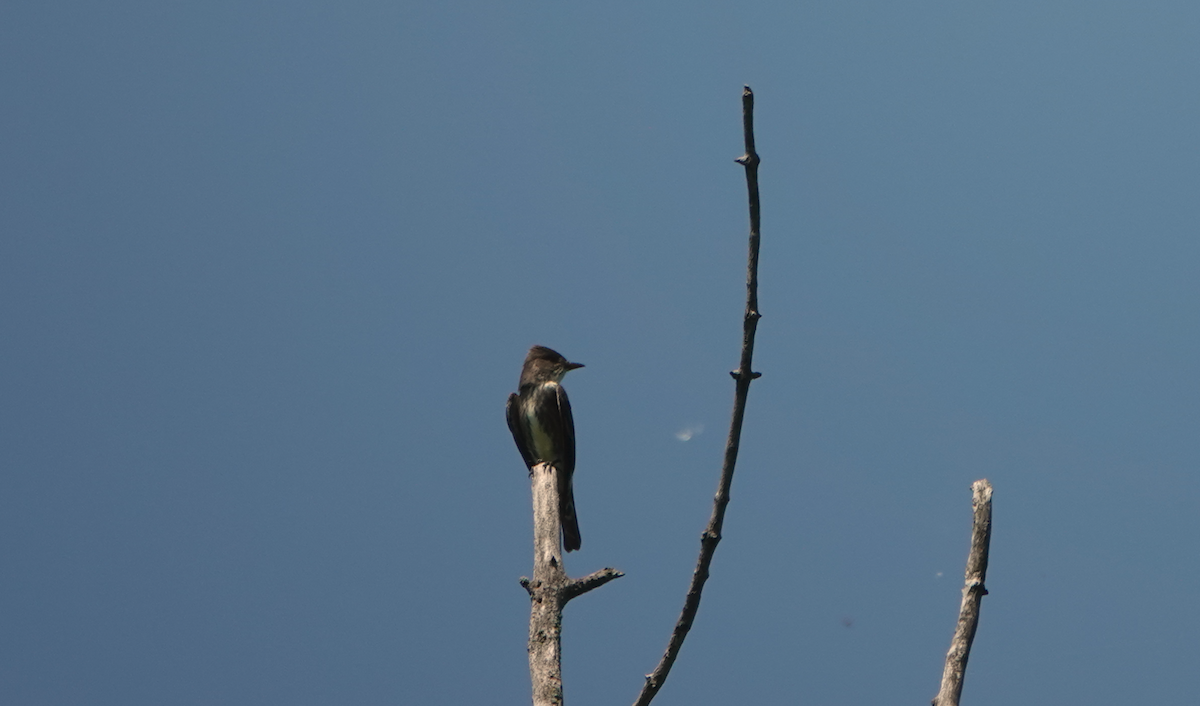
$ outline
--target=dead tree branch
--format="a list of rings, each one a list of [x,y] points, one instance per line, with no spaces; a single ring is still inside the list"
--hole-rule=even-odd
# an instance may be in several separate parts
[[[534,574],[532,580],[523,577],[520,582],[530,595],[531,605],[528,651],[534,706],[561,706],[563,699],[561,671],[561,639],[562,611],[568,601],[623,575],[620,571],[610,568],[603,569],[581,579],[570,580],[563,567],[560,539],[561,532],[559,502],[558,472],[550,464],[540,463],[531,468],[531,480],[534,516]]]
[[[972,484],[974,517],[971,547],[967,563],[961,606],[956,629],[946,660],[940,690],[932,702],[932,706],[958,706],[970,651],[977,629],[982,596],[988,594],[985,585],[991,534],[992,498],[993,488],[988,480],[982,479]]]
[[[739,368],[731,373],[735,381],[735,400],[719,485],[709,522],[701,537],[701,549],[686,596],[685,603],[669,641],[668,647],[654,671],[647,677],[634,706],[647,706],[662,687],[693,624],[715,550],[721,538],[721,531],[738,453],[745,409],[750,383],[761,374],[752,371],[752,359],[757,322],[761,316],[758,309],[757,293],[760,232],[760,208],[757,172],[760,160],[755,150],[753,123],[754,95],[747,85],[742,94],[745,153],[735,161],[745,167],[749,203],[750,227],[747,275],[747,300],[744,318],[743,339]]]

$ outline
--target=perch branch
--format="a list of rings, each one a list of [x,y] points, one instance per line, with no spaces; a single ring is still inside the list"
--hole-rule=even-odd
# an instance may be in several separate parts
[[[605,568],[581,579],[571,580],[563,569],[560,539],[561,529],[559,502],[558,472],[549,464],[541,463],[530,469],[534,516],[534,574],[532,580],[523,577],[520,582],[530,596],[531,604],[528,651],[534,706],[561,706],[563,702],[561,670],[561,641],[562,611],[568,601],[623,575],[615,569]]]

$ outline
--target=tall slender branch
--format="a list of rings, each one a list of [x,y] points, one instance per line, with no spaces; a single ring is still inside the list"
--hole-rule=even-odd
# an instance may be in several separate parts
[[[664,654],[654,671],[647,676],[634,706],[647,706],[662,687],[693,624],[714,553],[719,542],[739,448],[744,415],[750,382],[761,375],[752,371],[752,359],[757,322],[761,316],[758,309],[757,293],[760,232],[760,205],[757,172],[760,160],[755,150],[753,123],[754,96],[749,86],[745,86],[742,96],[745,153],[735,161],[745,167],[749,203],[750,227],[747,275],[747,300],[743,325],[743,339],[739,368],[731,373],[735,381],[735,400],[720,479],[711,517],[701,537],[701,549],[686,596],[685,602]]]
[[[968,558],[960,612],[954,636],[947,655],[940,689],[931,706],[958,706],[971,647],[977,630],[982,597],[988,593],[985,586],[990,544],[993,488],[988,480],[982,479],[972,484],[974,514],[971,547]]]

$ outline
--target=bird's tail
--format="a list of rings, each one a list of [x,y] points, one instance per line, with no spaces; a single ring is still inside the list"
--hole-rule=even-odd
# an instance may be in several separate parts
[[[581,537],[575,507],[571,480],[569,476],[560,482],[560,496],[559,508],[564,550],[568,552],[580,549],[581,545]]]

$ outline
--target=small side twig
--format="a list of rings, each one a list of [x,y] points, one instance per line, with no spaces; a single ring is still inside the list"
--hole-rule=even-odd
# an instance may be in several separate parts
[[[983,479],[972,484],[974,517],[971,547],[968,558],[960,612],[955,633],[947,655],[940,689],[931,706],[958,706],[970,651],[978,626],[981,598],[989,592],[985,588],[991,533],[992,498],[993,490],[989,480]]]
[[[564,588],[564,602],[600,587],[612,580],[624,576],[624,572],[611,568],[604,568],[585,577],[571,580]]]
[[[697,614],[704,585],[709,576],[709,567],[719,541],[738,453],[743,420],[750,383],[761,375],[752,371],[752,359],[757,322],[761,317],[758,308],[757,293],[760,232],[760,206],[757,173],[760,159],[755,150],[753,123],[754,96],[749,86],[745,86],[742,96],[745,153],[735,161],[745,167],[749,203],[750,227],[747,275],[747,301],[744,318],[743,339],[739,368],[731,373],[735,381],[735,401],[718,490],[709,522],[701,537],[701,548],[682,610],[663,656],[654,671],[646,676],[644,685],[634,704],[640,706],[648,705],[665,682]]]

